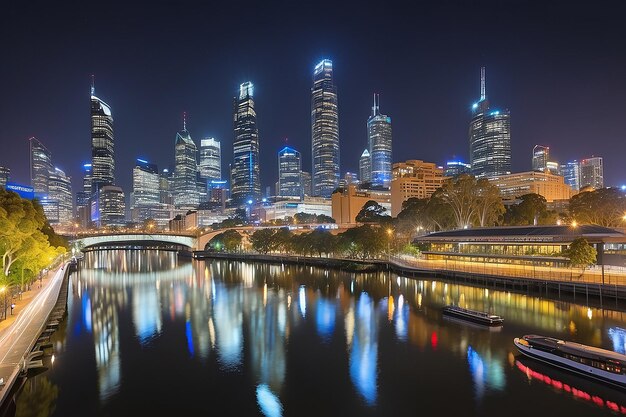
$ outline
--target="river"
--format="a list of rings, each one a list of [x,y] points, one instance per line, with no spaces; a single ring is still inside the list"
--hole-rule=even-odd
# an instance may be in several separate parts
[[[54,355],[45,359],[47,370],[29,378],[16,400],[17,416],[332,416],[412,416],[417,415],[494,416],[563,415],[584,417],[626,413],[626,393],[522,358],[513,347],[512,338],[533,332],[624,352],[626,345],[626,314],[619,311],[615,302],[605,301],[603,309],[587,306],[585,298],[576,303],[427,279],[411,279],[386,272],[359,274],[308,267],[225,261],[191,261],[177,258],[171,251],[116,251],[87,252],[78,272],[71,274],[68,301],[68,317],[53,337]],[[506,321],[500,332],[442,318],[441,307],[452,303],[501,315]]]

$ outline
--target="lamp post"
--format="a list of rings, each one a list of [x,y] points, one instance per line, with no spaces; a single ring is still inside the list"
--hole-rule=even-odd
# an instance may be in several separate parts
[[[390,227],[387,231],[388,236],[387,243],[388,261],[390,260],[390,244],[391,238],[393,231]]]

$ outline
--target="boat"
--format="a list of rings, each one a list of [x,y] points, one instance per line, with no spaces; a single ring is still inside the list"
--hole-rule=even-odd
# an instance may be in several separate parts
[[[443,315],[469,321],[483,325],[490,326],[502,326],[504,320],[501,316],[493,315],[484,312],[462,308],[457,306],[450,305],[443,307],[442,311]]]
[[[526,335],[522,337],[514,339],[514,344],[523,355],[559,368],[623,388],[626,388],[626,355],[595,347],[549,337],[536,335]]]

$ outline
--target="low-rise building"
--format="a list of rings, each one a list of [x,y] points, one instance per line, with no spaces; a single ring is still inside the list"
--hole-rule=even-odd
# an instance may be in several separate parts
[[[332,217],[338,225],[352,225],[356,224],[356,217],[365,204],[369,201],[372,200],[378,203],[386,209],[389,214],[391,210],[391,192],[387,190],[363,190],[359,189],[354,185],[350,185],[340,191],[333,193],[331,198],[332,204]]]
[[[439,167],[434,163],[426,162],[419,160],[407,160],[409,161],[398,163],[394,163],[392,169],[391,196],[391,216],[396,217],[402,209],[402,203],[410,198],[429,198],[443,183],[443,169]]]
[[[490,181],[499,188],[499,189],[504,200],[512,200],[523,195],[533,193],[538,194],[544,197],[548,203],[558,200],[567,200],[575,194],[571,187],[564,182],[564,177],[559,175],[555,175],[549,172],[531,171],[498,176],[491,178]]]
[[[331,200],[327,198],[317,197],[304,197],[303,201],[293,200],[284,200],[268,203],[261,204],[253,208],[253,215],[262,222],[268,222],[289,217],[293,217],[298,213],[332,216],[332,211]]]

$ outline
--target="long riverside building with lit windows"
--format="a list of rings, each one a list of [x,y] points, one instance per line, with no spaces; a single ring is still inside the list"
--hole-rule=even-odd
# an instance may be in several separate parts
[[[561,254],[576,238],[584,238],[597,249],[597,265],[626,265],[626,235],[621,232],[605,227],[589,225],[581,225],[574,227],[568,225],[554,226],[527,226],[463,229],[433,233],[415,238],[414,244],[420,247],[425,258],[431,260],[445,260],[466,262],[499,263],[519,265],[564,267],[569,265],[569,260]]]
[[[231,196],[234,204],[242,204],[250,200],[254,202],[261,197],[259,158],[259,136],[254,98],[254,86],[252,82],[245,82],[240,85],[239,94],[234,100],[234,126],[233,159],[231,170]]]
[[[396,217],[402,210],[402,203],[410,198],[429,198],[443,183],[443,170],[434,163],[426,162],[419,160],[407,160],[409,161],[393,164],[391,187],[391,213],[392,217]]]
[[[512,200],[523,195],[531,193],[539,194],[545,198],[548,203],[561,200],[569,200],[575,193],[569,185],[565,184],[563,176],[551,174],[550,172],[530,171],[528,172],[514,173],[490,178],[491,183],[497,186],[501,194],[504,199]]]
[[[473,114],[469,128],[470,162],[473,175],[478,178],[489,178],[504,175],[511,173],[511,149],[510,114],[506,111],[492,110],[486,95],[485,70],[484,66],[481,70],[481,96],[479,101],[472,106]]]
[[[330,197],[333,191],[338,187],[340,176],[340,152],[337,90],[333,80],[333,65],[331,60],[325,59],[315,66],[313,78],[313,86],[311,90],[311,120],[312,142],[312,196]]]

